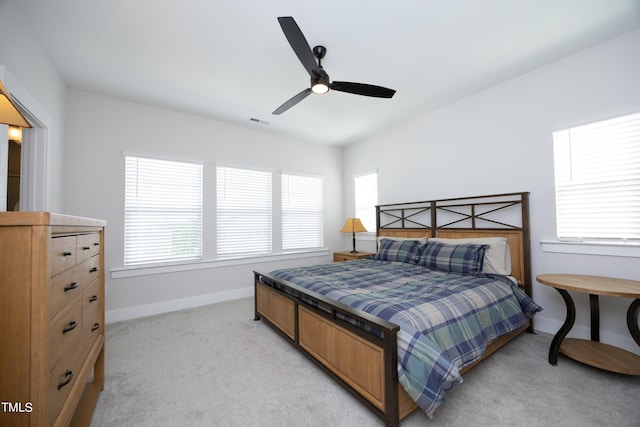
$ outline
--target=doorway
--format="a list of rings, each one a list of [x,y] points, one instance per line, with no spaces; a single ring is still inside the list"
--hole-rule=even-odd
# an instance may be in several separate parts
[[[9,161],[7,177],[7,211],[15,211],[20,210],[20,166],[22,155],[22,144],[13,139],[9,139],[9,154],[7,158]]]
[[[7,211],[45,211],[47,203],[46,199],[47,185],[46,179],[47,173],[47,161],[48,129],[30,113],[27,117],[33,128],[22,128],[22,136],[19,140],[14,136],[9,136],[9,126],[0,124],[0,212]]]
[[[23,131],[20,139],[14,135],[9,136],[9,126],[0,123],[0,211],[47,211],[47,163],[49,140],[49,131],[52,121],[51,116],[38,103],[12,74],[8,69],[0,64],[0,79],[9,90],[13,104],[33,127],[29,128],[17,128]]]
[[[0,211],[13,211],[38,210],[35,204],[29,201],[29,196],[34,193],[29,187],[29,182],[34,180],[26,173],[31,169],[29,166],[33,159],[30,158],[29,141],[30,129],[3,125],[0,126],[0,140]]]
[[[15,211],[19,210],[20,191],[21,171],[21,151],[22,141],[21,137],[22,133],[22,129],[20,128],[9,127],[8,144],[8,155],[7,194],[6,205],[7,211]]]

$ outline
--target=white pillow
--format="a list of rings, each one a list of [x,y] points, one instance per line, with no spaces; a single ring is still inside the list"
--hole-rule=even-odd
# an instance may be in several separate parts
[[[429,238],[430,241],[452,244],[464,244],[468,243],[489,245],[485,252],[482,272],[504,275],[511,275],[511,261],[509,243],[507,237],[487,237],[485,238],[458,238],[454,239],[440,238]]]

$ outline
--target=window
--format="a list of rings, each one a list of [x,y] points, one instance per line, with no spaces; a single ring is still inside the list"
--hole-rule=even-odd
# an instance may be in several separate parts
[[[323,246],[323,179],[298,175],[282,174],[282,245],[283,251],[308,248],[319,248]]]
[[[559,131],[553,133],[555,169],[558,238],[573,240],[640,240],[640,113]]]
[[[271,192],[272,178],[270,172],[224,167],[217,167],[217,256],[228,257],[270,253],[272,248],[272,196]]]
[[[202,256],[202,185],[203,169],[201,164],[187,163],[129,156],[125,157],[125,236],[124,265],[191,260],[200,260]]]
[[[356,217],[360,219],[365,228],[370,232],[374,232],[376,229],[376,206],[378,203],[377,171],[366,175],[359,176],[355,178],[355,207]]]

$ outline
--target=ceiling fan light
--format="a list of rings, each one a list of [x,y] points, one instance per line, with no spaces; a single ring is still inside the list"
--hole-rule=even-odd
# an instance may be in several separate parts
[[[327,83],[322,81],[317,81],[312,84],[311,90],[316,94],[324,94],[328,92],[329,91],[329,87]]]

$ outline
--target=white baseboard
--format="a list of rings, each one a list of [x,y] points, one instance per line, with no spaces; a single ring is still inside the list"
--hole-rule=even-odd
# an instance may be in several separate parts
[[[633,339],[630,334],[625,336],[610,332],[600,330],[600,341],[607,344],[621,348],[636,354],[640,354],[640,349]],[[562,325],[564,321],[542,317],[537,314],[534,318],[534,329],[540,332],[544,332],[555,335]],[[573,327],[567,336],[573,338],[590,339],[590,327],[576,324]]]
[[[107,311],[105,313],[105,323],[107,324],[165,313],[191,308],[222,302],[254,296],[254,287],[248,287],[241,289],[215,293],[149,304]]]

